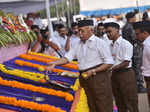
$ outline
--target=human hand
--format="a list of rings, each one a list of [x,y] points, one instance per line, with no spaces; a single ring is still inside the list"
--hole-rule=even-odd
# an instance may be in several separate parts
[[[114,66],[111,70],[112,71],[117,71],[118,70],[118,66]]]
[[[82,73],[82,77],[85,79],[88,79],[91,75],[92,77],[93,72],[91,70],[87,70],[89,71]]]
[[[55,67],[57,65],[53,64],[49,64],[49,65],[45,67],[46,73],[51,72],[52,72],[52,71]]]
[[[57,46],[58,45],[53,44],[53,48],[57,51],[61,49]]]

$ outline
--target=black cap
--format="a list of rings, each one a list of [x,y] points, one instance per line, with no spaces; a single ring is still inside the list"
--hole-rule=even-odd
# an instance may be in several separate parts
[[[127,20],[131,18],[135,17],[136,13],[134,12],[130,12],[126,14],[126,18]]]
[[[120,29],[120,25],[114,22],[108,22],[110,23],[105,23],[104,26],[105,28],[112,27],[117,28],[115,29]]]
[[[78,22],[78,26],[80,27],[89,26],[93,26],[93,20],[82,20]]]

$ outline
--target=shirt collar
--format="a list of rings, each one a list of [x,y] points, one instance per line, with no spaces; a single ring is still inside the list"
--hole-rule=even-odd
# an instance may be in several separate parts
[[[62,38],[66,40],[67,38],[66,34],[65,37],[63,37],[59,35],[59,36],[57,37]]]
[[[122,41],[122,37],[120,36],[114,43],[114,44],[118,44],[118,46],[121,42]]]
[[[148,42],[150,42],[150,36],[149,36],[144,40],[143,45],[144,45]]]
[[[88,41],[92,41],[96,39],[95,38],[94,33],[88,40]]]
[[[88,42],[95,40],[95,35],[94,34],[87,40],[85,41]],[[79,42],[84,43],[82,41]]]
[[[70,37],[75,38],[80,38],[74,34]]]

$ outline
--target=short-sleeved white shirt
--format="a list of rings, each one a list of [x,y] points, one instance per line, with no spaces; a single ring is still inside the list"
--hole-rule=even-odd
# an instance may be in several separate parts
[[[112,66],[115,66],[123,62],[124,61],[130,61],[129,66],[127,68],[131,67],[132,65],[132,60],[133,52],[133,48],[132,43],[131,45],[129,41],[128,43],[128,41],[124,39],[120,36],[115,42],[110,45],[113,58],[115,62],[116,63]]]
[[[65,47],[67,39],[67,36],[64,37],[64,38],[60,36],[55,36],[57,37],[54,37],[50,40],[53,42],[58,45],[58,46],[60,49],[60,50],[63,54],[63,56],[66,52]]]
[[[109,47],[107,43],[106,45],[106,42],[101,39],[100,39],[94,35],[92,35],[84,44],[81,40],[78,45],[77,45],[72,49],[70,49],[70,51],[66,53],[65,57],[70,61],[73,59],[77,59],[78,60],[78,64],[79,70],[84,70],[95,66],[101,64],[112,64],[114,63]]]

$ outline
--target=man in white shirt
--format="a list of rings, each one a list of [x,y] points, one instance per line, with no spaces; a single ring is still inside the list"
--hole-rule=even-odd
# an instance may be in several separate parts
[[[75,22],[71,24],[72,29],[72,33],[70,36],[69,34],[66,42],[66,46],[65,47],[66,51],[68,51],[72,48],[76,46],[79,42],[80,41],[79,34],[78,23]]]
[[[49,66],[46,67],[47,72],[48,71],[52,71],[55,66],[68,63],[69,62],[73,59],[76,58],[78,61],[78,67],[80,71],[81,74],[79,78],[80,80],[80,84],[85,90],[85,92],[87,96],[90,112],[112,112],[113,110],[112,89],[111,90],[110,78],[108,70],[112,66],[114,62],[113,61],[109,47],[105,42],[97,37],[93,34],[93,22],[90,20],[83,20],[79,21],[79,27],[80,37],[81,41],[79,42],[78,46],[75,47],[68,52],[67,52],[65,56],[59,60],[51,63],[48,63]]]
[[[99,23],[97,27],[97,36],[103,40],[110,45],[110,44],[112,41],[113,40],[109,40],[106,33],[105,32],[105,28],[103,23]]]
[[[134,24],[134,28],[136,33],[136,39],[141,40],[139,41],[143,42],[143,53],[142,68],[142,75],[143,75],[146,82],[147,88],[148,97],[149,105],[150,108],[150,22],[146,21],[142,21],[144,22],[138,22]]]
[[[135,74],[132,68],[132,61],[131,59],[133,55],[133,46],[126,40],[121,37],[123,36],[120,36],[119,31],[120,27],[119,24],[112,22],[105,24],[106,32],[109,39],[113,41],[112,45],[111,46],[112,55],[114,59],[115,63],[112,68],[112,78],[111,76],[112,84],[112,88],[116,103],[116,104],[118,108],[118,112],[139,112],[138,109],[138,98],[137,91]]]
[[[34,18],[33,23],[34,25],[38,25],[41,30],[44,26],[41,19],[39,14],[34,14]]]
[[[58,53],[62,56],[64,56],[66,52],[65,45],[66,47],[67,35],[67,31],[66,27],[62,24],[59,24],[58,29],[58,31],[59,35],[55,37],[52,38],[52,42],[53,42],[58,46],[60,50],[56,52],[60,52]]]

